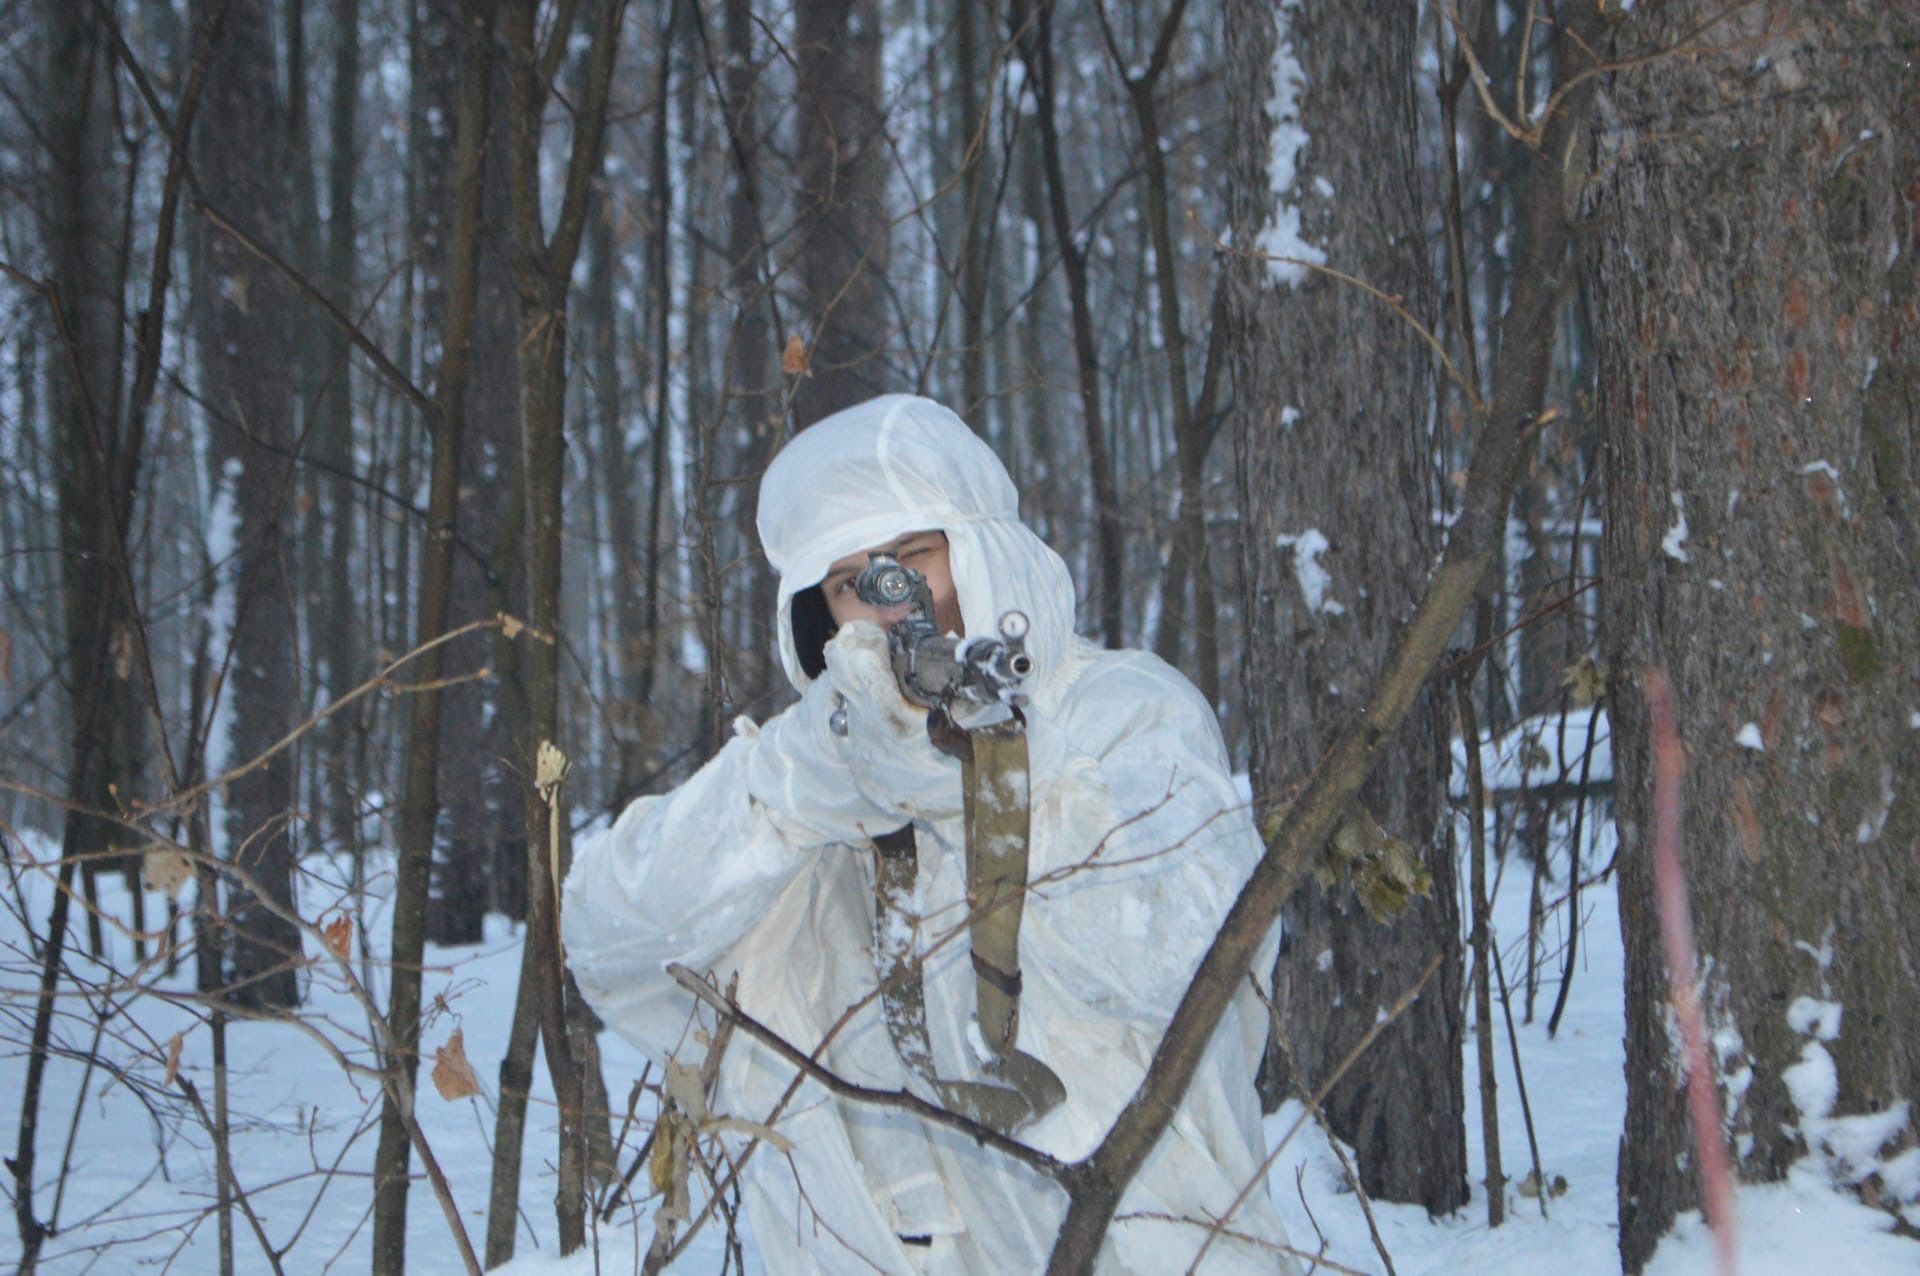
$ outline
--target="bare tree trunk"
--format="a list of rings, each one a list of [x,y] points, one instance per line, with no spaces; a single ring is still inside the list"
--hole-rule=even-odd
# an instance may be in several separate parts
[[[411,1147],[407,1122],[413,1106],[419,1058],[421,983],[430,874],[439,809],[438,777],[441,730],[441,695],[433,686],[444,674],[444,649],[436,646],[419,657],[415,678],[427,687],[412,697],[405,793],[399,819],[399,851],[394,894],[386,1088],[375,1167],[373,1270],[398,1276],[405,1268],[406,1213]],[[428,642],[448,629],[466,391],[475,320],[481,195],[489,93],[491,0],[468,0],[460,22],[461,74],[457,107],[442,355],[431,421],[432,454],[428,517],[422,546],[415,643]]]
[[[520,448],[518,436],[518,303],[512,276],[512,197],[508,158],[510,107],[506,70],[497,57],[491,63],[473,354],[465,408],[459,552],[454,563],[452,625],[500,613],[525,616],[525,569],[520,557]],[[450,671],[471,675],[490,665],[493,676],[451,687],[445,703],[446,733],[440,762],[446,806],[444,843],[436,849],[428,939],[441,944],[479,943],[490,905],[517,917],[524,916],[524,828],[519,783],[511,763],[525,715],[517,645],[497,634],[490,650],[470,649],[448,652]]]
[[[560,1111],[559,1184],[556,1205],[562,1254],[583,1247],[589,1120],[605,1117],[584,1111],[586,1086],[570,1034],[584,1011],[559,947],[558,889],[568,867],[564,820],[536,784],[538,751],[561,738],[559,656],[564,417],[568,339],[568,288],[583,236],[593,180],[601,165],[608,100],[625,0],[603,0],[597,5],[559,211],[550,237],[543,226],[540,144],[548,87],[572,38],[565,22],[557,25],[544,49],[536,43],[532,6],[509,6],[502,23],[512,88],[510,135],[515,281],[521,304],[521,422],[530,620],[538,635],[526,645],[527,725],[521,760],[526,787],[529,930],[524,959],[534,964],[542,1040]]]
[[[1123,52],[1102,8],[1098,11],[1116,71],[1123,77],[1140,135],[1142,161],[1147,181],[1146,198],[1161,344],[1167,361],[1167,382],[1179,478],[1176,524],[1168,560],[1162,575],[1155,653],[1170,663],[1179,663],[1183,651],[1192,653],[1186,665],[1209,704],[1220,704],[1217,622],[1206,553],[1204,476],[1207,455],[1216,433],[1213,417],[1224,343],[1209,341],[1201,387],[1197,396],[1190,390],[1186,328],[1181,315],[1179,265],[1174,246],[1169,174],[1157,100],[1160,80],[1167,68],[1186,13],[1186,0],[1176,0],[1162,21],[1151,52],[1138,74],[1129,69],[1134,60]],[[1190,646],[1187,639],[1186,605],[1190,581],[1195,603]],[[1224,334],[1223,312],[1216,305],[1210,326],[1214,334]]]
[[[799,0],[795,7],[794,51],[798,108],[796,178],[802,240],[800,264],[811,369],[794,393],[794,423],[797,429],[892,386],[895,378],[884,362],[889,330],[881,284],[888,254],[886,210],[884,206],[886,154],[880,72],[883,37],[877,0]]]
[[[606,659],[611,677],[607,695],[608,723],[616,760],[612,786],[619,807],[639,792],[650,754],[659,744],[640,676],[640,658],[652,650],[652,635],[642,628],[643,592],[638,560],[641,549],[633,484],[634,449],[628,445],[626,409],[618,355],[619,317],[614,305],[614,279],[618,265],[614,247],[614,204],[610,193],[603,193],[592,214],[587,247],[591,263],[583,300],[592,373],[592,397],[600,458],[596,471],[605,492],[606,531],[612,563]]]
[[[519,1189],[527,1105],[539,1035],[539,1014],[535,1002],[540,994],[536,964],[523,958],[518,979],[508,1044],[497,1073],[499,1100],[495,1129],[485,1257],[487,1268],[499,1266],[513,1257],[519,1218]]]
[[[201,281],[203,393],[215,416],[213,431],[234,497],[238,562],[231,668],[226,689],[233,705],[230,756],[236,763],[259,755],[291,729],[299,701],[294,650],[293,545],[289,525],[292,459],[291,302],[282,278],[228,234],[215,230],[207,245],[208,276]],[[284,109],[274,88],[268,0],[231,0],[207,85],[207,125],[197,138],[195,167],[203,196],[220,214],[260,244],[285,244],[288,164],[282,140]],[[293,907],[295,756],[288,749],[228,784],[227,855],[284,909]],[[242,887],[232,893],[234,999],[250,1005],[285,1008],[298,1004],[299,931]]]
[[[308,588],[324,597],[326,622],[314,635],[325,664],[329,694],[336,698],[358,684],[361,675],[358,640],[364,629],[352,583],[354,494],[353,475],[353,382],[347,335],[330,325],[324,362],[325,392],[317,404],[318,419],[314,422],[314,453],[322,471],[326,529],[323,581],[309,581]],[[323,287],[343,313],[356,316],[356,181],[358,169],[358,133],[360,0],[333,0],[335,46],[328,168],[328,215]],[[365,714],[354,708],[331,717],[325,727],[325,789],[331,826],[343,849],[359,854],[354,739],[365,727]]]
[[[1436,549],[1429,410],[1433,382],[1425,347],[1410,324],[1361,290],[1290,267],[1254,262],[1241,269],[1232,292],[1246,549],[1247,688],[1253,709],[1253,784],[1258,802],[1279,800],[1308,773],[1333,725],[1358,702],[1424,583]],[[1466,1201],[1459,924],[1452,841],[1441,811],[1447,760],[1445,717],[1435,692],[1423,693],[1362,799],[1384,826],[1413,844],[1434,881],[1431,894],[1394,919],[1374,921],[1348,886],[1306,882],[1289,903],[1274,989],[1301,1085],[1314,1090],[1436,953],[1447,954],[1436,982],[1348,1073],[1323,1105],[1333,1131],[1354,1146],[1367,1193],[1445,1213]],[[1348,3],[1274,12],[1265,4],[1236,5],[1233,101],[1246,111],[1245,138],[1235,135],[1236,229],[1290,215],[1335,268],[1363,262],[1369,283],[1419,309],[1427,287],[1413,127],[1413,10],[1385,22],[1373,5]],[[1269,148],[1277,144],[1256,112],[1277,95],[1268,77],[1277,65],[1291,78],[1277,96],[1296,99],[1293,126],[1306,132],[1290,191],[1271,191]],[[1283,1057],[1270,1051],[1262,1091],[1269,1107],[1290,1090]],[[1338,217],[1325,190],[1337,191]]]
[[[955,0],[953,45],[958,159],[962,167],[960,186],[964,207],[958,296],[962,318],[962,392],[959,413],[978,430],[983,428],[988,405],[987,372],[987,308],[994,233],[993,167],[987,126],[993,83],[980,67],[981,6],[974,0]],[[985,32],[990,35],[994,25],[988,20]]]
[[[1100,632],[1106,647],[1124,645],[1124,546],[1115,473],[1102,404],[1098,355],[1089,294],[1086,254],[1070,213],[1058,128],[1051,4],[1042,4],[1036,13],[1029,0],[1010,0],[1008,21],[1035,94],[1049,216],[1067,288],[1084,430],[1093,490],[1094,516],[1097,529]]]
[[[1678,1212],[1697,1203],[1695,1151],[1665,1024],[1666,980],[1649,859],[1649,728],[1638,685],[1650,665],[1670,675],[1687,759],[1684,857],[1702,969],[1678,974],[1700,983],[1719,1078],[1751,1077],[1751,1084],[1723,1095],[1743,1177],[1777,1180],[1806,1152],[1826,1161],[1825,1119],[1888,1112],[1920,1093],[1914,971],[1920,960],[1912,903],[1920,889],[1920,733],[1912,729],[1912,675],[1920,657],[1920,517],[1913,458],[1920,453],[1920,292],[1913,196],[1920,179],[1919,88],[1908,64],[1920,42],[1920,18],[1911,7],[1858,0],[1814,6],[1767,3],[1729,11],[1691,0],[1633,13],[1616,37],[1623,52],[1663,48],[1682,38],[1729,52],[1661,58],[1611,78],[1594,116],[1599,180],[1595,255],[1600,401],[1608,461],[1603,620],[1620,810],[1621,917],[1627,956],[1627,1120],[1619,1179],[1622,1266],[1639,1271]],[[1884,1147],[1849,1151],[1850,1176],[1888,1208],[1905,1207],[1869,1167],[1920,1136],[1910,1113]],[[1803,1112],[1788,1087],[1793,1067],[1832,1065],[1832,1101]]]
[[[60,530],[67,672],[70,689],[70,771],[58,883],[40,956],[41,971],[21,1092],[17,1150],[7,1161],[21,1246],[20,1270],[31,1273],[55,1221],[36,1217],[33,1195],[39,1111],[77,867],[83,857],[106,851],[116,826],[90,813],[110,810],[115,775],[134,793],[135,773],[114,747],[137,740],[140,713],[133,670],[151,676],[127,544],[143,457],[147,410],[159,367],[170,281],[170,264],[183,164],[177,155],[170,159],[157,221],[148,304],[137,323],[141,343],[124,415],[120,381],[129,223],[114,231],[109,33],[98,14],[53,2],[43,12],[49,111],[43,134],[50,148],[47,223],[54,277],[47,295],[59,348],[48,382]],[[217,38],[217,24],[203,24],[200,53],[183,79],[175,121],[182,143],[190,136],[205,80],[207,44]],[[217,977],[220,943],[206,943],[202,959]],[[29,429],[35,412],[30,386],[23,387],[22,408]],[[203,900],[218,897],[210,874],[203,874]]]
[[[753,11],[749,0],[727,0],[727,130],[731,180],[727,204],[728,289],[735,305],[732,334],[734,418],[740,425],[733,454],[735,474],[757,474],[764,470],[780,435],[781,408],[774,365],[774,334],[779,327],[767,258],[766,229],[761,215],[759,69],[753,34]],[[737,484],[731,496],[733,523],[728,539],[734,555],[749,560],[747,588],[734,591],[732,603],[741,637],[736,646],[738,672],[730,680],[733,704],[754,704],[775,687],[785,685],[766,620],[773,614],[775,583],[765,555],[754,552],[753,502]]]

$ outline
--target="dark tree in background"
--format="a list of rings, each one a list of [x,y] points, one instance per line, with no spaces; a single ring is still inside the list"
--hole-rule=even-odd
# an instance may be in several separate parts
[[[800,248],[799,277],[810,370],[794,393],[795,426],[800,428],[883,390],[903,388],[888,367],[889,321],[882,290],[888,250],[885,192],[886,134],[880,86],[882,35],[878,0],[798,0],[795,9],[794,55],[797,75],[795,180]]]
[[[1702,987],[1720,1078],[1749,1077],[1751,1084],[1724,1089],[1741,1177],[1777,1180],[1803,1152],[1804,1119],[1787,1088],[1787,1070],[1818,1053],[1831,1059],[1838,1085],[1832,1116],[1882,1112],[1920,1094],[1915,972],[1920,962],[1920,737],[1913,720],[1920,655],[1920,518],[1914,456],[1920,455],[1920,138],[1912,124],[1920,115],[1920,15],[1910,6],[1847,0],[1826,5],[1764,4],[1740,8],[1715,30],[1716,42],[1745,41],[1733,56],[1669,57],[1610,79],[1598,102],[1595,270],[1607,471],[1604,626],[1621,806],[1622,925],[1627,946],[1628,1106],[1620,1185],[1621,1259],[1638,1271],[1678,1212],[1698,1200],[1681,1077],[1676,1070],[1649,858],[1651,764],[1639,675],[1650,664],[1670,672],[1688,758],[1684,844]],[[1632,48],[1660,47],[1686,38],[1718,11],[1707,2],[1658,6],[1631,33]],[[1916,1140],[1911,1117],[1894,1146]]]
[[[1359,707],[1396,631],[1420,594],[1436,549],[1429,356],[1415,329],[1375,298],[1337,280],[1239,253],[1232,258],[1229,309],[1243,498],[1248,701],[1252,715],[1252,779],[1258,806],[1285,800],[1318,758],[1333,727]],[[1436,981],[1329,1094],[1325,1107],[1334,1131],[1355,1146],[1368,1193],[1445,1212],[1466,1201],[1461,1054],[1463,1015],[1452,840],[1441,817],[1446,759],[1445,717],[1426,696],[1362,798],[1384,827],[1413,844],[1435,879],[1432,892],[1401,915],[1376,923],[1344,882],[1326,889],[1310,879],[1288,904],[1274,993],[1290,1054],[1270,1054],[1262,1097],[1271,1109],[1299,1083],[1311,1093],[1438,952],[1449,954]],[[1234,243],[1251,250],[1266,225],[1292,225],[1327,261],[1418,307],[1427,271],[1413,134],[1413,10],[1385,19],[1376,6],[1356,2],[1280,11],[1252,0],[1232,7]],[[1294,153],[1293,183],[1275,197],[1270,150]],[[1287,254],[1287,235],[1274,234],[1265,244]],[[1274,91],[1275,67],[1292,81]]]
[[[230,0],[208,72],[204,125],[195,138],[194,161],[202,195],[226,226],[205,226],[205,272],[195,292],[205,403],[213,424],[214,481],[232,506],[235,574],[231,657],[225,675],[233,711],[227,756],[238,763],[263,754],[298,721],[295,632],[294,449],[290,290],[282,277],[241,239],[271,248],[288,242],[288,159],[267,0]],[[266,897],[285,909],[293,907],[295,756],[284,750],[227,785],[227,834],[234,863],[248,871]],[[236,1000],[260,1006],[291,1007],[299,1000],[300,937],[297,928],[252,891],[236,886],[229,904],[236,931],[233,958]]]

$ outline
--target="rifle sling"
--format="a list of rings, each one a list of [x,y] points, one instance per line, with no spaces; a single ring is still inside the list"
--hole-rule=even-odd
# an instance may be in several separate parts
[[[1021,980],[1017,938],[1026,895],[1031,791],[1025,721],[1017,712],[1004,722],[966,732],[937,708],[929,716],[929,732],[937,746],[962,761],[969,934],[980,1034],[993,1057],[983,1068],[996,1082],[950,1081],[935,1076],[926,1024],[924,987],[906,916],[918,871],[916,843],[912,825],[875,838],[875,958],[881,982],[881,1006],[889,1033],[903,1062],[933,1085],[949,1108],[1008,1135],[1048,1112],[1065,1098],[1065,1085],[1044,1063],[1016,1047]]]

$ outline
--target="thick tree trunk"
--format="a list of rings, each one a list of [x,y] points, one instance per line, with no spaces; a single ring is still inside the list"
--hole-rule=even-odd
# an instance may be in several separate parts
[[[200,305],[203,394],[215,417],[211,428],[233,497],[238,565],[230,669],[224,691],[232,706],[228,759],[235,764],[254,758],[291,730],[299,702],[294,645],[291,527],[292,457],[291,302],[281,277],[227,233],[210,231]],[[202,195],[220,214],[261,244],[286,244],[288,160],[282,140],[284,111],[273,84],[275,54],[269,31],[268,0],[231,0],[209,72],[205,125],[195,140],[195,167]],[[227,785],[227,855],[267,897],[284,908],[292,908],[294,753],[285,750]],[[252,1005],[291,1008],[299,999],[300,932],[246,887],[232,892],[234,998]]]
[[[525,617],[525,573],[519,557],[518,304],[511,271],[511,193],[507,160],[509,105],[505,68],[492,59],[471,373],[464,409],[467,422],[462,457],[461,544],[453,565],[450,624],[457,625],[503,612]],[[448,690],[441,772],[446,799],[445,840],[436,850],[428,938],[439,944],[477,944],[489,907],[522,916],[524,826],[517,778],[509,762],[525,708],[515,644],[497,636],[491,651],[478,645],[448,652],[450,673],[472,674],[491,664],[491,678],[461,683]]]
[[[112,556],[120,552],[110,488],[115,432],[106,416],[119,374],[113,358],[118,293],[107,260],[112,242],[108,44],[92,17],[53,0],[43,12],[50,154],[48,205],[55,292],[62,305],[59,353],[49,361],[48,395],[57,468],[66,669],[70,715],[68,798],[58,882],[40,954],[41,975],[28,1044],[28,1065],[20,1092],[16,1149],[6,1162],[18,1236],[21,1273],[32,1273],[53,1222],[37,1217],[34,1197],[38,1126],[76,868],[107,847],[114,828],[84,812],[109,808],[108,701],[112,693],[109,649],[120,590]]]
[[[883,36],[877,0],[799,0],[795,8],[794,56],[797,79],[796,192],[802,239],[800,269],[811,374],[796,387],[793,409],[796,429],[896,385],[884,359],[890,333],[882,285],[888,247],[885,184],[887,156],[880,77]]]
[[[1598,148],[1597,336],[1608,469],[1603,622],[1621,809],[1622,924],[1627,952],[1628,1110],[1619,1184],[1622,1264],[1638,1271],[1678,1212],[1696,1203],[1696,1167],[1673,1049],[1648,850],[1650,754],[1640,672],[1661,665],[1671,677],[1688,757],[1684,849],[1701,970],[1680,973],[1700,983],[1740,1175],[1775,1180],[1840,1118],[1888,1111],[1920,1094],[1915,968],[1920,967],[1920,735],[1913,727],[1913,682],[1920,656],[1920,513],[1913,458],[1920,453],[1920,241],[1914,214],[1920,183],[1920,86],[1911,69],[1920,23],[1912,6],[1841,0],[1817,6],[1774,3],[1735,9],[1701,39],[1738,48],[1725,56],[1668,57],[1614,76],[1594,117]],[[1636,11],[1619,40],[1633,50],[1671,44],[1720,12],[1704,0]],[[1797,1108],[1791,1070],[1830,1064],[1836,1084],[1829,1111]],[[1855,1150],[1889,1155],[1917,1138],[1911,1115],[1885,1148]]]
[[[1332,726],[1354,710],[1423,586],[1436,549],[1429,422],[1432,379],[1425,347],[1407,322],[1358,289],[1293,268],[1241,261],[1230,299],[1244,491],[1248,693],[1253,705],[1253,779],[1257,802],[1282,800],[1318,759]],[[1447,953],[1439,978],[1330,1093],[1325,1108],[1335,1132],[1356,1146],[1363,1185],[1372,1194],[1448,1212],[1466,1201],[1461,1050],[1461,972],[1453,848],[1441,810],[1447,753],[1444,715],[1432,692],[1422,694],[1362,800],[1385,827],[1415,845],[1434,880],[1432,893],[1395,919],[1373,922],[1344,883],[1326,890],[1310,879],[1289,902],[1275,991],[1296,1074],[1270,1054],[1263,1099],[1274,1107],[1296,1081],[1313,1090],[1436,954]],[[1336,268],[1362,262],[1370,283],[1420,309],[1426,266],[1413,146],[1413,9],[1385,21],[1374,6],[1354,2],[1281,12],[1250,2],[1233,7],[1232,99],[1244,113],[1234,144],[1235,235],[1275,218],[1269,150],[1304,129],[1291,189],[1278,196]],[[1293,69],[1297,114],[1283,123],[1253,113],[1274,99],[1274,66]]]

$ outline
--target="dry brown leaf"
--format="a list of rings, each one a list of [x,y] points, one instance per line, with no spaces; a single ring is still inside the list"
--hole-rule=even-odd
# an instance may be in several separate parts
[[[193,876],[192,864],[184,854],[168,847],[161,846],[148,850],[142,857],[142,885],[146,890],[164,894],[170,899],[176,899],[184,886]]]
[[[166,1047],[165,1068],[162,1087],[171,1087],[176,1079],[183,1048],[183,1034],[175,1033],[168,1041]]]
[[[450,1101],[479,1094],[481,1090],[474,1072],[464,1053],[463,1031],[456,1028],[447,1043],[436,1050],[432,1078],[435,1087],[442,1098]]]
[[[526,627],[523,622],[509,613],[501,612],[498,617],[502,627],[503,636],[510,641],[516,638]]]
[[[0,628],[0,683],[11,684],[12,637],[8,631]]]
[[[349,956],[352,933],[352,920],[347,914],[341,914],[323,926],[323,933],[328,947],[335,957],[344,960]]]
[[[804,342],[800,335],[796,333],[790,335],[782,355],[782,372],[788,375],[801,376],[810,375],[810,365],[808,353]]]

